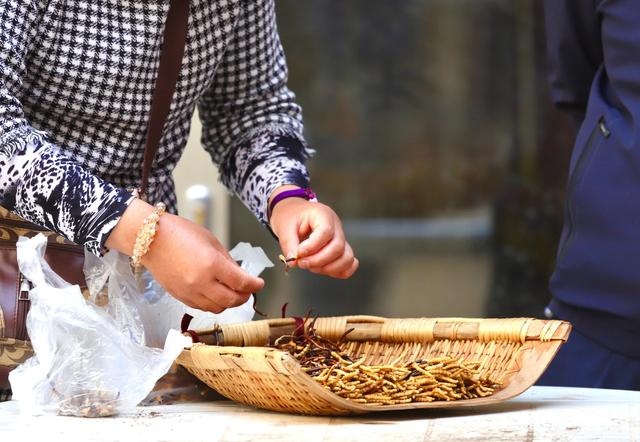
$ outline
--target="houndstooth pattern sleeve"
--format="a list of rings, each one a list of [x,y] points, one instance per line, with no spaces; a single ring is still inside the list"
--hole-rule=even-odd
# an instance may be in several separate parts
[[[203,144],[220,168],[222,182],[235,193],[263,224],[268,225],[267,214],[268,196],[279,186],[289,184],[307,187],[309,182],[305,162],[314,152],[306,146],[303,136],[301,109],[295,102],[295,96],[286,86],[288,73],[283,50],[278,34],[273,0],[255,0],[244,2],[232,35],[208,92],[199,100],[199,111],[203,126]]]
[[[28,46],[36,31],[40,13],[35,2],[0,2],[0,205],[37,224],[58,232],[74,242],[84,245],[87,249],[96,254],[100,253],[109,233],[118,220],[132,198],[129,193],[106,182],[90,173],[48,141],[45,133],[33,129],[25,117],[20,101],[15,93],[22,88],[22,77],[25,66],[24,61]]]

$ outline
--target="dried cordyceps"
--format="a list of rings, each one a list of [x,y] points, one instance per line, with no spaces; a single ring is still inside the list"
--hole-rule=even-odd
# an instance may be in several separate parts
[[[288,271],[290,267],[289,263],[293,262],[297,260],[297,257],[295,257],[285,258],[285,256],[281,254],[279,255],[279,259],[285,266],[285,274],[288,274]]]
[[[342,341],[351,330],[347,331],[338,342],[333,342],[316,335],[313,320],[306,330],[303,324],[307,321],[300,320],[293,335],[283,336],[274,342],[275,347],[289,352],[299,361],[304,371],[326,388],[340,396],[353,401],[373,405],[391,405],[415,402],[447,401],[480,397],[491,395],[500,384],[488,379],[479,379],[479,363],[464,362],[452,357],[442,357],[403,363],[403,355],[385,365],[364,365],[365,357],[356,360],[341,349]]]
[[[257,295],[256,293],[252,293],[253,297],[254,297],[252,307],[254,311],[254,312],[263,317],[266,317],[266,314],[257,309]]]
[[[89,391],[67,398],[59,403],[58,414],[68,416],[74,416],[91,418],[111,416],[117,414],[119,402],[118,403],[119,393],[101,390]]]

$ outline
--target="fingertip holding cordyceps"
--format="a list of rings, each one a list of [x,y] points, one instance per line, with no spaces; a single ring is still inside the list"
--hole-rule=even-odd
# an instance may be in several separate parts
[[[286,259],[284,255],[280,254],[279,256],[279,260],[284,264],[285,268],[285,273],[288,273],[289,267],[290,269],[290,264],[291,262],[295,262],[298,259],[295,257],[287,258]]]

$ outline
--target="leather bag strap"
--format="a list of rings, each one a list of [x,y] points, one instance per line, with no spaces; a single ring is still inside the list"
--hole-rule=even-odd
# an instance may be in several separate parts
[[[169,11],[166,19],[158,70],[151,106],[149,121],[147,127],[143,162],[140,187],[140,197],[146,200],[148,189],[148,182],[154,158],[158,149],[165,123],[168,115],[179,74],[185,47],[188,27],[189,7],[189,0],[171,0]]]

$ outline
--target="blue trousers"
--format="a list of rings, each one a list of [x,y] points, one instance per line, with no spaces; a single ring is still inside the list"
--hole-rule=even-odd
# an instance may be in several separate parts
[[[604,388],[613,389],[640,390],[640,360],[634,359],[612,351],[580,333],[574,328],[567,342],[560,349],[558,353],[536,385],[554,386]]]

